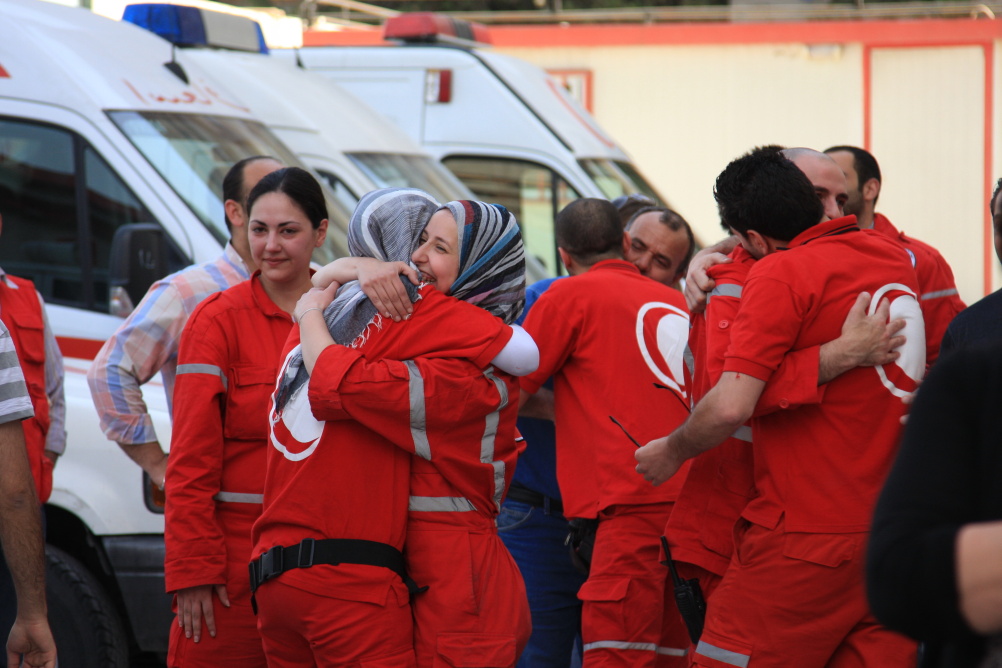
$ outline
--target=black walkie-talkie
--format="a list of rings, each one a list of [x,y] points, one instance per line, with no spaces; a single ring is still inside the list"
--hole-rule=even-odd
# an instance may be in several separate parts
[[[673,583],[675,600],[680,613],[687,628],[689,636],[693,644],[698,643],[703,629],[706,606],[698,579],[683,580],[679,575],[671,556],[667,540],[663,535],[661,541],[666,558],[662,563],[668,567]]]

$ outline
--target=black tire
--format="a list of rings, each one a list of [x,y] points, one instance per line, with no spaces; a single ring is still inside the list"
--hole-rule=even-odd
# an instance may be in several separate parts
[[[46,544],[46,571],[49,620],[57,647],[60,668],[129,668],[129,642],[119,615],[101,584],[78,560],[56,547]]]

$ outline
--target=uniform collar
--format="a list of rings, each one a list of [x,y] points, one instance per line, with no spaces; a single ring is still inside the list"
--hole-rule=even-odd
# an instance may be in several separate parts
[[[283,318],[287,320],[291,319],[291,315],[287,313],[275,304],[270,298],[264,289],[260,279],[261,269],[256,269],[250,279],[252,296],[258,309],[267,316],[275,316]]]
[[[617,258],[617,259],[602,260],[594,264],[588,269],[586,273],[594,271],[611,270],[627,271],[633,273],[640,274],[639,269],[629,261]]]
[[[831,220],[825,221],[809,228],[792,239],[787,247],[791,249],[803,245],[820,238],[825,237],[836,236],[848,233],[860,232],[855,215],[851,215]]]

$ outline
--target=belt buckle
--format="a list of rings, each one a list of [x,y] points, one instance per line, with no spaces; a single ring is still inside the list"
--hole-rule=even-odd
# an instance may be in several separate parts
[[[297,568],[307,568],[312,566],[314,562],[315,540],[311,538],[306,538],[299,545],[299,550]]]
[[[283,553],[284,549],[281,545],[272,548],[263,554],[260,559],[260,571],[259,576],[262,583],[284,572],[283,565]]]

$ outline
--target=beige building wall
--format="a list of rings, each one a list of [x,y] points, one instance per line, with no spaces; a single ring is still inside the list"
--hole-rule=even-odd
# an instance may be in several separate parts
[[[993,253],[986,264],[985,227],[989,224],[984,189],[1002,173],[998,112],[986,123],[984,42],[965,45],[874,45],[850,41],[807,44],[799,42],[753,43],[498,47],[502,51],[550,69],[590,71],[592,110],[599,123],[625,148],[651,182],[691,222],[704,243],[722,237],[712,197],[713,180],[727,162],[753,146],[772,143],[822,149],[835,144],[865,145],[867,138],[885,176],[878,208],[905,232],[938,248],[953,268],[962,297],[968,304],[983,296],[986,276],[994,290],[1002,283],[1002,274]],[[994,39],[992,97],[999,111],[1000,41]],[[992,145],[986,149],[987,133],[993,135]],[[991,159],[986,177],[986,150]]]

